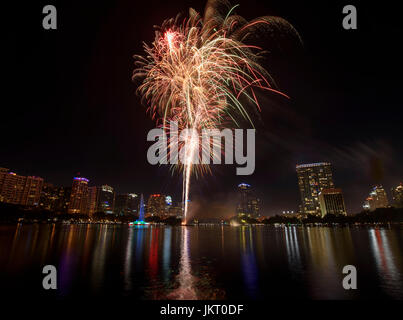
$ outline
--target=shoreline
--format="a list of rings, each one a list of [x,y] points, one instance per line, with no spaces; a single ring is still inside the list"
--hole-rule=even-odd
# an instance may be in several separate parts
[[[214,226],[238,228],[241,227],[262,227],[266,226],[275,227],[330,227],[334,228],[345,227],[362,227],[369,226],[373,227],[380,226],[382,227],[387,226],[403,226],[403,222],[358,223],[303,223],[299,224],[285,223],[262,223],[250,224],[236,225],[213,223],[204,223],[181,225],[175,225],[164,223],[150,223],[146,226],[132,226],[128,223],[124,222],[107,222],[109,221],[86,222],[68,221],[70,222],[56,221],[23,221],[18,222],[0,222],[0,226],[17,225],[124,225],[124,226],[137,228],[141,227],[145,228],[149,226],[156,227],[164,226],[179,227],[195,227]]]

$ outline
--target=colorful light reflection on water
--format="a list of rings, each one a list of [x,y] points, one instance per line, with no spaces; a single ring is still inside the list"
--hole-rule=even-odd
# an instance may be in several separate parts
[[[41,287],[42,267],[47,264],[55,265],[59,273],[58,298],[82,296],[128,296],[138,299],[228,299],[305,298],[312,299],[403,298],[403,227],[385,228],[367,228],[361,227],[343,228],[246,226],[238,227],[210,226],[188,227],[149,226],[135,228],[121,225],[69,225],[35,224],[0,226],[0,258],[1,284],[11,295],[24,293],[41,297],[43,293]],[[346,291],[341,287],[343,265],[352,264],[357,267],[359,290]]]

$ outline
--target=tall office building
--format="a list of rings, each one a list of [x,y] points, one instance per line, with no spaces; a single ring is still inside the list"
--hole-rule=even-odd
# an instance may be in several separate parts
[[[106,185],[102,185],[101,187],[97,187],[97,192],[96,201],[97,203],[96,208],[96,212],[102,212],[108,214],[112,214],[114,209],[114,205],[115,197],[114,189],[110,186]]]
[[[166,204],[165,200],[166,200],[165,196],[160,194],[151,194],[148,200],[147,207],[147,216],[153,216],[164,217],[166,214]]]
[[[68,207],[68,213],[75,214],[88,214],[88,186],[89,180],[83,177],[74,177],[71,191],[70,200]]]
[[[169,216],[171,215],[170,212],[170,208],[171,208],[173,204],[172,197],[168,195],[168,196],[165,197],[165,215]]]
[[[21,204],[23,205],[30,206],[38,206],[40,201],[41,192],[43,185],[44,181],[42,178],[33,176],[27,176],[25,186],[23,191]]]
[[[97,187],[93,186],[88,188],[88,212],[89,216],[91,216],[96,212],[97,206]]]
[[[5,168],[0,168],[0,201],[3,202],[22,205],[27,206],[37,206],[39,205],[42,188],[44,182],[42,178],[33,176],[22,176],[10,171]]]
[[[55,210],[58,203],[59,197],[58,191],[59,191],[57,187],[50,183],[44,183],[42,189],[41,193],[39,206],[44,209],[52,211]]]
[[[168,216],[173,217],[177,217],[175,218],[182,219],[183,217],[184,211],[183,204],[179,202],[176,206],[173,204],[168,207]]]
[[[3,199],[4,196],[3,196],[2,192],[3,188],[3,184],[5,180],[7,173],[8,175],[9,169],[0,167],[0,202],[6,202]]]
[[[372,197],[367,197],[364,202],[363,206],[362,206],[364,210],[375,210],[375,208],[374,201]]]
[[[339,215],[347,215],[343,195],[341,189],[323,189],[319,194],[319,200],[321,212],[321,216],[323,217],[328,214]]]
[[[172,204],[172,197],[168,195],[168,196],[165,197],[165,202],[167,207],[171,206]]]
[[[393,200],[393,204],[395,207],[402,208],[403,206],[403,183],[400,183],[399,185],[394,188],[391,189],[392,196]]]
[[[364,209],[372,211],[378,208],[385,208],[389,205],[386,193],[384,189],[381,185],[376,185],[378,186],[373,187],[369,195],[366,199],[363,206]]]
[[[114,210],[115,214],[120,215],[133,215],[138,214],[139,206],[139,197],[137,194],[133,193],[127,193],[125,194],[120,194],[116,195],[115,202]]]
[[[55,211],[62,213],[67,213],[69,207],[71,196],[72,187],[68,186],[70,187],[59,187],[57,188],[58,198],[56,202],[55,209]]]
[[[257,218],[260,216],[259,209],[259,199],[255,196],[251,186],[245,183],[238,184],[238,202],[236,212],[239,218],[248,217]]]
[[[2,187],[0,191],[0,201],[13,204],[21,204],[22,200],[22,193],[23,195],[26,180],[26,176],[20,176],[13,172],[2,172],[3,178]]]
[[[319,200],[319,193],[324,189],[333,189],[334,187],[331,164],[326,162],[321,163],[303,164],[296,166],[299,187],[302,206],[301,204],[302,213],[304,214],[321,215],[321,210]]]

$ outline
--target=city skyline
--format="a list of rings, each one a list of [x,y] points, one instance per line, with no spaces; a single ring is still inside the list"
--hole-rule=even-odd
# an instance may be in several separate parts
[[[244,182],[237,185],[237,190],[227,190],[228,195],[233,194],[235,197],[232,203],[226,210],[226,215],[215,215],[207,214],[206,218],[228,218],[234,216],[247,216],[255,218],[262,216],[271,216],[294,213],[323,216],[326,211],[325,207],[329,205],[325,200],[335,194],[341,194],[340,200],[327,200],[338,204],[338,210],[328,213],[353,214],[366,210],[372,211],[377,208],[382,208],[402,202],[403,192],[402,182],[388,189],[379,184],[378,185],[368,186],[369,196],[361,200],[362,205],[360,210],[351,212],[345,204],[343,188],[335,188],[331,163],[325,162],[318,163],[302,164],[296,165],[296,186],[299,186],[300,202],[296,208],[288,207],[268,211],[261,208],[266,198],[257,197],[259,187],[254,186],[251,192],[251,185]],[[19,200],[13,203],[38,206],[46,208],[46,203],[39,205],[39,198],[46,194],[47,188],[51,187],[55,189],[57,193],[67,194],[68,199],[71,193],[78,193],[78,199],[73,199],[78,203],[66,205],[59,203],[57,207],[59,211],[64,207],[69,214],[79,213],[92,214],[96,212],[103,212],[109,214],[116,214],[114,207],[117,200],[127,202],[126,196],[144,194],[148,200],[148,207],[152,197],[162,197],[165,203],[167,195],[139,191],[135,192],[118,192],[116,188],[106,184],[98,185],[90,185],[90,180],[79,173],[74,176],[70,185],[56,185],[41,177],[33,176],[22,176],[7,168],[0,167],[0,203],[4,200],[4,196],[10,188],[3,184],[5,174],[12,176],[12,181],[20,192],[15,195]],[[201,207],[205,209],[198,208],[196,216],[204,219],[204,214],[199,215],[202,210],[210,211],[214,209],[208,206],[208,199],[207,204]],[[170,196],[177,193],[171,190],[168,194],[170,202],[181,203],[182,199]],[[378,189],[381,189],[381,201],[374,197]],[[29,193],[35,194],[31,198],[36,194],[37,201],[29,200]],[[246,200],[246,193],[254,192],[251,200]],[[307,205],[304,200],[306,196],[313,197]],[[239,200],[240,191],[245,194],[244,200]],[[309,188],[309,184],[319,186],[312,189],[303,189]],[[85,183],[85,190],[79,187]],[[390,194],[386,193],[385,189],[390,190]],[[82,202],[81,197],[85,197],[85,202]],[[306,205],[314,209],[308,210]],[[112,193],[112,199],[107,195]],[[324,172],[322,177],[319,171]],[[18,189],[18,184],[23,186]],[[172,206],[173,209],[179,206]]]

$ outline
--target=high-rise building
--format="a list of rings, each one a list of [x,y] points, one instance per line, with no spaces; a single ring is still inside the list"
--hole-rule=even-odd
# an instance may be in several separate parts
[[[0,168],[0,201],[3,202],[12,203],[16,204],[20,201],[22,192],[20,194],[20,199],[18,199],[16,185],[17,187],[17,181],[18,176],[14,173],[10,172],[8,168]],[[21,182],[20,180],[19,186],[20,184],[20,189],[22,189]]]
[[[74,177],[71,190],[70,201],[68,207],[68,213],[75,214],[88,214],[88,186],[89,180],[83,177]]]
[[[324,189],[333,189],[334,187],[331,164],[326,162],[321,163],[314,163],[297,165],[296,168],[301,199],[302,204],[301,209],[303,214],[321,215],[321,210],[319,202],[319,193]]]
[[[147,207],[147,216],[156,216],[161,217],[165,216],[166,212],[166,207],[165,196],[160,194],[151,194],[148,200]]]
[[[366,199],[363,206],[364,209],[372,211],[378,208],[385,208],[389,206],[388,202],[387,195],[384,189],[381,185],[376,185],[378,186],[373,187],[369,195]]]
[[[26,177],[18,175],[13,172],[8,172],[4,174],[0,198],[3,202],[15,204],[21,204],[22,200],[22,193],[23,195],[26,179]]]
[[[319,200],[321,211],[321,216],[323,217],[328,214],[339,215],[347,215],[343,195],[341,189],[323,189],[319,194]]]
[[[97,203],[96,208],[96,212],[102,212],[108,214],[113,214],[115,197],[114,189],[110,186],[106,185],[102,185],[101,187],[97,187],[97,194],[96,199]]]
[[[177,217],[175,218],[182,219],[183,217],[183,211],[184,211],[183,207],[181,203],[178,203],[176,206],[174,205],[169,206],[168,211],[168,216],[173,217]]]
[[[238,202],[236,210],[237,215],[241,218],[246,217],[258,218],[260,216],[259,209],[260,200],[255,196],[250,184],[242,183],[238,185]]]
[[[165,197],[165,215],[171,216],[170,212],[170,208],[171,208],[173,204],[172,199],[172,197],[168,195],[168,196]]]
[[[116,195],[115,202],[114,210],[115,214],[120,215],[134,215],[138,214],[139,206],[139,198],[138,194],[132,193],[127,193],[125,194],[120,194]]]
[[[0,167],[0,202],[5,202],[3,198],[4,197],[2,193],[3,187],[4,182],[7,174],[8,174],[9,170],[9,169]]]
[[[33,176],[30,176],[26,177],[26,182],[22,196],[22,199],[21,203],[22,205],[31,206],[37,206],[39,205],[42,188],[44,181],[42,178]]]
[[[364,210],[371,210],[371,208],[373,208],[372,210],[375,210],[374,201],[372,197],[367,197],[364,202],[362,207],[363,207]]]
[[[393,205],[398,208],[402,208],[403,206],[403,183],[401,183],[396,187],[391,189],[392,196],[393,200]]]
[[[71,194],[72,187],[70,186],[66,187],[58,187],[57,189],[58,195],[58,199],[55,207],[55,211],[57,211],[61,213],[67,213],[70,202]]]
[[[96,212],[97,206],[97,187],[93,186],[88,188],[88,212],[89,216],[91,216]]]
[[[39,206],[40,199],[43,183],[43,179],[39,177],[31,176],[22,176],[10,171],[5,168],[0,168],[0,201],[3,202],[22,205],[27,206]]]
[[[59,197],[59,191],[57,187],[50,183],[44,183],[42,188],[39,205],[42,208],[46,210],[54,211],[55,210],[58,203]]]

